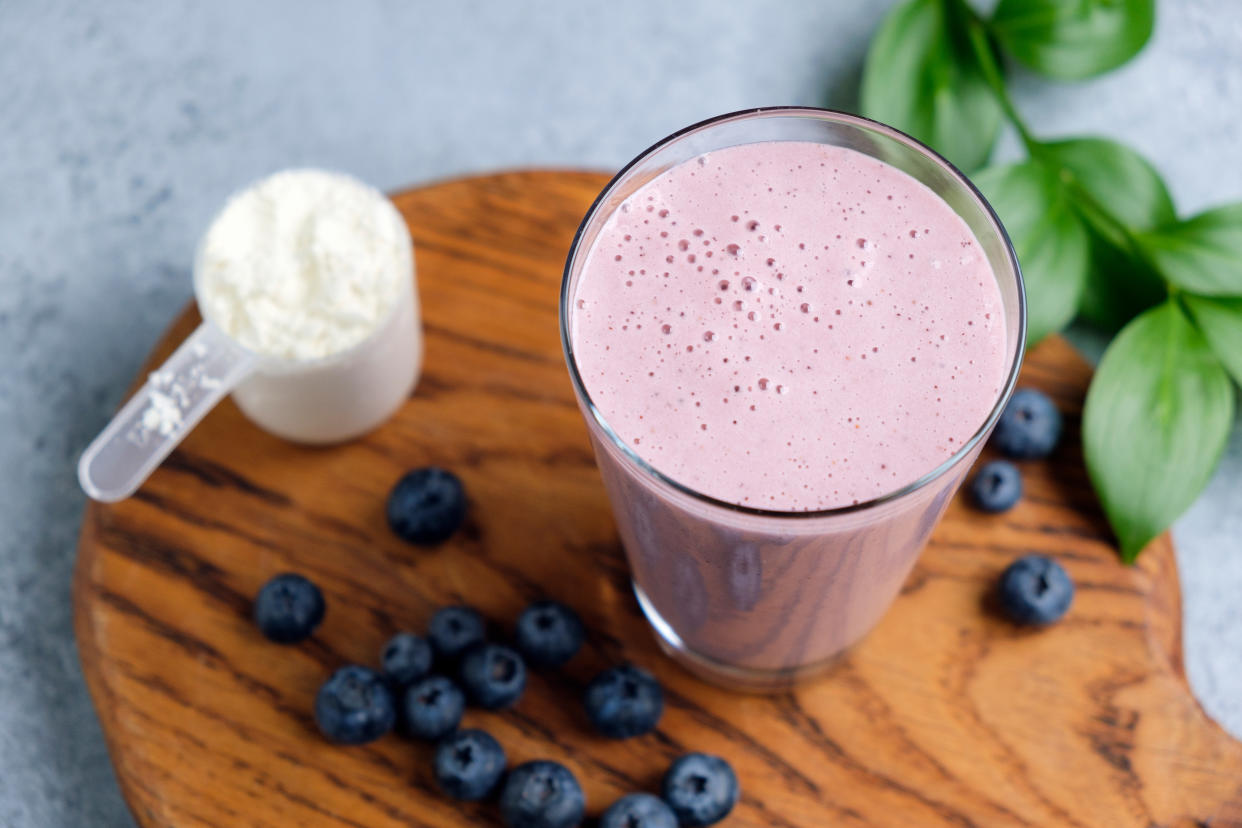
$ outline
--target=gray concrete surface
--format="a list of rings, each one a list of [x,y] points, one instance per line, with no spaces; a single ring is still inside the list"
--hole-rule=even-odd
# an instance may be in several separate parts
[[[877,0],[546,2],[127,2],[72,3],[67,0],[4,0],[0,6],[0,469],[0,826],[114,826],[129,825],[80,675],[70,624],[69,583],[82,498],[72,471],[77,454],[106,420],[157,334],[190,295],[188,267],[196,236],[229,190],[281,166],[311,164],[344,169],[387,189],[471,171],[530,165],[614,168],[657,137],[705,116],[753,105],[780,103],[852,105],[866,39],[888,4]],[[1236,0],[1162,0],[1159,32],[1142,58],[1113,76],[1069,87],[1021,77],[1018,101],[1042,133],[1097,132],[1123,137],[1143,150],[1167,174],[1180,206],[1189,210],[1242,196],[1237,153],[1242,139],[1242,8]],[[1191,681],[1208,710],[1236,734],[1242,734],[1242,507],[1242,435],[1239,429],[1209,490],[1177,527],[1186,609],[1186,641]]]

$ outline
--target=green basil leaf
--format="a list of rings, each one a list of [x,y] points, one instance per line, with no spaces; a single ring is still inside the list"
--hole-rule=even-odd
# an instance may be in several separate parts
[[[1088,235],[1083,222],[1070,207],[1067,194],[1056,173],[1038,162],[1029,162],[985,169],[974,176],[974,181],[999,215],[1014,245],[1026,284],[1028,329],[1027,342],[1029,346],[1065,326],[1076,312],[1086,279],[1089,261]]]
[[[970,41],[969,26],[974,25],[956,0],[909,0],[890,10],[872,41],[866,58],[861,90],[862,113],[904,131],[935,148],[957,166],[969,171],[983,165],[992,150],[1001,122],[1001,109],[986,79]]]
[[[1173,222],[1176,218],[1174,206],[1166,186],[1152,165],[1136,152],[1118,142],[1097,138],[1077,138],[1042,144],[1035,149],[1040,160],[1057,169],[1073,193],[1080,211],[1106,239],[1118,246],[1125,248],[1127,241],[1110,222],[1102,219],[1100,211],[1106,211],[1132,230],[1145,230]]]
[[[1203,337],[1175,303],[1169,302],[1146,312],[1128,324],[1106,350],[1087,395],[1083,416],[1084,452],[1089,475],[1120,544],[1122,558],[1129,562],[1193,502],[1214,470],[1233,423],[1234,393],[1228,376]]]
[[[992,31],[1005,49],[1021,62],[1035,71],[1050,77],[1067,80],[1082,79],[1114,69],[1134,57],[1150,38],[1154,25],[1155,0],[1001,0],[992,18]]]
[[[1202,213],[1190,219],[1161,227],[1140,236],[1140,244],[1161,274],[1171,282],[1189,291],[1204,295],[1242,296],[1242,204],[1235,204]]]
[[[1242,385],[1242,298],[1207,298],[1184,294],[1183,300],[1196,323],[1219,360],[1233,376],[1238,385]]]
[[[1088,231],[1091,262],[1079,309],[1082,318],[1109,333],[1116,332],[1137,315],[1167,299],[1167,290],[1162,280],[1149,264],[1109,241],[1091,226]]]
[[[1038,145],[1034,150],[1039,160],[1056,170],[1068,189],[1075,209],[1090,229],[1091,265],[1080,308],[1083,317],[1108,331],[1115,331],[1144,310],[1162,301],[1167,294],[1162,279],[1133,252],[1130,234],[1175,221],[1176,212],[1166,186],[1151,164],[1131,149],[1115,142],[1097,138],[1078,138]]]

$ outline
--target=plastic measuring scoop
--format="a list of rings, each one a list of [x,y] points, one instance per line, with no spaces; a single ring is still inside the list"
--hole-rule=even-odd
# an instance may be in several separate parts
[[[374,221],[385,222],[398,244],[391,265],[400,273],[408,273],[386,315],[365,338],[340,352],[308,359],[290,359],[259,354],[241,345],[208,317],[147,380],[82,454],[77,471],[82,489],[94,500],[114,502],[132,495],[168,455],[223,397],[231,393],[240,410],[255,424],[276,436],[306,444],[331,444],[361,436],[387,419],[409,395],[416,382],[422,362],[422,337],[411,240],[403,217],[383,194],[372,189],[379,211]],[[209,308],[202,295],[202,246],[194,264],[194,286],[199,308]],[[306,170],[283,173],[322,176],[322,171]]]
[[[271,358],[246,349],[210,320],[203,322],[156,371],[87,448],[79,461],[78,474],[82,489],[93,499],[106,502],[120,501],[133,493],[184,438],[223,397],[231,393],[242,413],[267,432],[295,442],[321,445],[341,442],[364,434],[386,420],[411,393],[420,371],[423,345],[414,280],[410,279],[377,329],[363,341],[340,353],[305,361]],[[412,271],[412,250],[402,253]]]
[[[152,372],[145,383],[87,448],[79,461],[78,474],[82,489],[93,499],[106,502],[119,501],[131,495],[166,457],[220,400],[254,372],[259,358],[239,345],[210,321],[201,324],[158,369]]]
[[[203,322],[155,372],[88,447],[80,459],[78,473],[82,489],[94,500],[114,502],[130,496],[216,404],[230,392],[244,415],[269,433],[296,442],[319,445],[336,443],[360,436],[384,422],[410,394],[420,373],[423,345],[414,280],[410,279],[377,329],[363,341],[335,355],[304,361],[278,359],[259,355],[243,347],[210,320]],[[404,253],[412,272],[412,250]]]

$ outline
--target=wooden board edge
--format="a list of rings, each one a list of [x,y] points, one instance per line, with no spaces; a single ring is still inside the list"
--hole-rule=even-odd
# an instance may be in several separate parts
[[[101,729],[113,772],[125,804],[137,823],[144,826],[157,824],[145,791],[125,765],[124,752],[116,741],[123,727],[116,715],[117,705],[103,669],[92,604],[97,599],[95,579],[89,571],[96,562],[95,555],[88,554],[98,523],[98,505],[88,499],[72,577],[71,596],[73,607],[73,627],[83,677],[96,714],[100,720]]]

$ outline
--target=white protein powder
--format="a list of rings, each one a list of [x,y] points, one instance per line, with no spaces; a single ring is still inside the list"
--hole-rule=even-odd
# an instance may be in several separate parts
[[[197,294],[203,314],[249,350],[268,356],[292,360],[312,360],[342,352],[366,339],[382,324],[410,279],[408,231],[393,205],[382,193],[346,175],[308,169],[278,172],[232,197],[210,227],[199,249]]]

